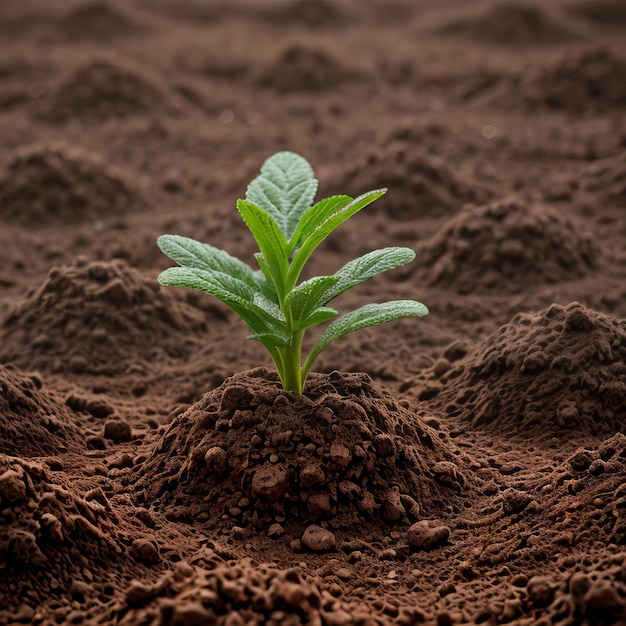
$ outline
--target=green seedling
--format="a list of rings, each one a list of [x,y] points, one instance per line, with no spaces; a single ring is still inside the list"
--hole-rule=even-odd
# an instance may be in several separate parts
[[[362,209],[386,193],[386,189],[372,190],[356,198],[345,195],[332,196],[314,203],[318,182],[309,163],[299,155],[287,151],[274,154],[263,165],[259,176],[249,184],[245,198],[237,201],[237,208],[260,249],[255,256],[260,269],[256,272],[246,263],[211,245],[178,235],[161,235],[157,241],[159,248],[181,267],[166,268],[158,277],[160,284],[199,289],[221,300],[243,319],[252,331],[248,338],[260,341],[271,355],[285,390],[301,394],[312,364],[324,349],[336,339],[356,330],[406,317],[419,317],[428,314],[427,306],[412,300],[400,300],[366,305],[340,316],[328,303],[342,293],[376,275],[405,265],[415,259],[415,253],[409,248],[391,247],[375,250],[347,263],[332,276],[320,276],[300,281],[303,269],[314,251],[339,226]],[[305,330],[333,319],[305,358],[302,364],[302,347]]]

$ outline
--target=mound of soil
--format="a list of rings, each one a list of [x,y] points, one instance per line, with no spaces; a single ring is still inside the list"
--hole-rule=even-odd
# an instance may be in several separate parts
[[[529,108],[534,109],[541,107],[578,113],[603,112],[626,107],[626,59],[605,48],[599,47],[563,54],[560,59],[542,66],[530,67],[522,77],[519,85],[503,99],[512,106],[519,106],[521,100]]]
[[[97,122],[109,119],[116,119],[159,111],[173,110],[174,106],[171,95],[161,82],[146,71],[114,57],[103,57],[88,62],[77,69],[57,88],[40,112],[40,117],[53,122],[65,122],[71,120],[79,120],[83,122]]]
[[[471,39],[509,45],[514,44],[526,44],[530,45],[563,43],[578,38],[578,34],[572,29],[567,28],[548,15],[544,9],[537,6],[516,2],[504,2],[493,5],[477,16],[454,21],[442,27],[440,31],[444,34],[462,35]]]
[[[390,523],[412,520],[432,512],[439,515],[458,505],[468,481],[458,465],[452,448],[414,412],[398,404],[390,395],[380,391],[366,374],[312,375],[303,396],[283,392],[276,376],[262,369],[230,377],[221,387],[208,393],[169,426],[142,469],[139,503],[148,502],[167,511],[167,517],[184,521],[202,521],[211,527],[236,526],[261,528],[273,525],[327,521],[333,527],[348,527],[371,518]]]
[[[626,5],[620,0],[582,0],[571,4],[567,4],[567,10],[574,14],[585,18],[596,23],[609,26],[621,26],[626,24]]]
[[[518,198],[507,198],[480,206],[467,206],[438,232],[417,247],[417,265],[424,281],[429,285],[452,290],[461,294],[494,292],[517,293],[526,291],[529,286],[577,279],[588,274],[597,265],[600,255],[597,245],[591,235],[579,229],[576,224],[551,207],[540,204],[530,204]]]
[[[63,32],[68,38],[77,40],[108,41],[140,32],[141,28],[128,16],[122,10],[120,6],[103,0],[94,0],[90,2],[80,4],[72,8],[62,20],[60,25]]]
[[[118,564],[126,552],[125,539],[119,527],[120,521],[101,489],[95,489],[80,498],[72,492],[71,479],[63,479],[59,471],[52,475],[44,464],[0,454],[0,596],[4,599],[0,608],[0,623],[10,623],[3,620],[23,605],[30,608],[30,617],[44,603],[50,606],[70,606],[70,596],[83,601],[96,594],[90,582],[113,562]]]
[[[433,398],[430,406],[462,419],[477,427],[494,432],[512,434],[519,433],[539,439],[555,435],[567,438],[582,433],[600,436],[622,431],[626,426],[626,320],[614,318],[574,302],[564,307],[556,304],[536,313],[521,313],[482,341],[463,359],[441,374],[442,368],[433,368],[432,376],[436,383],[427,385],[427,395]]]
[[[260,18],[267,21],[273,25],[277,24],[298,26],[299,25],[314,29],[331,27],[336,28],[346,24],[348,18],[343,9],[338,6],[336,2],[332,2],[328,0],[298,0],[288,3],[281,2],[257,9],[256,10]]]
[[[368,190],[385,187],[390,191],[372,206],[371,211],[378,207],[395,220],[414,220],[425,216],[437,217],[456,213],[465,203],[476,202],[486,202],[491,196],[490,192],[481,185],[470,179],[452,171],[442,158],[424,153],[393,141],[384,151],[369,152],[344,171],[334,175],[329,184],[333,193],[347,193],[356,196]]]
[[[357,79],[359,75],[357,71],[348,66],[331,51],[301,43],[292,43],[280,50],[276,57],[267,67],[262,70],[258,79],[259,86],[268,87],[280,93],[303,92],[325,92],[337,89],[346,83]]]
[[[17,305],[4,322],[1,332],[0,360],[49,371],[113,375],[143,361],[162,361],[169,358],[185,358],[194,346],[194,335],[207,329],[204,317],[197,309],[173,299],[171,293],[160,290],[155,278],[143,276],[124,261],[88,262],[80,259],[72,265],[53,268],[42,285]]]
[[[586,167],[576,181],[576,186],[594,195],[603,203],[622,208],[626,205],[626,150],[615,156],[600,160]]]
[[[78,452],[84,450],[84,436],[73,424],[71,412],[42,389],[42,380],[35,374],[29,375],[0,365],[0,439],[2,452],[9,455],[29,457],[42,456],[50,456],[70,451]]]
[[[118,168],[78,149],[59,144],[46,145],[36,144],[17,151],[11,160],[0,172],[0,218],[34,228],[44,226],[64,224],[70,225],[83,220],[102,218],[111,214],[123,214],[142,206],[144,202],[142,195],[134,183]]]
[[[126,591],[126,606],[117,611],[115,623],[121,626],[144,626],[148,624],[211,624],[217,626],[241,624],[262,626],[268,624],[339,624],[347,626],[373,623],[371,615],[362,609],[351,607],[340,601],[311,581],[306,580],[297,568],[283,570],[267,567],[256,567],[244,561],[236,565],[221,565],[209,570],[180,563],[174,575],[166,575],[162,580],[151,586],[135,583]]]

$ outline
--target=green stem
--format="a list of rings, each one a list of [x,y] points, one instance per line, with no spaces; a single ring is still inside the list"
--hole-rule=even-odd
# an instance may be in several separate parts
[[[301,359],[302,343],[304,331],[293,332],[291,345],[283,348],[281,348],[281,352],[283,368],[282,374],[279,372],[283,386],[286,391],[291,391],[297,394],[301,394],[303,389],[303,383],[301,367]]]

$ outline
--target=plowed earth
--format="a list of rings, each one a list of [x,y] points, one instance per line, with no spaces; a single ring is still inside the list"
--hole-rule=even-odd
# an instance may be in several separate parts
[[[411,624],[617,625],[626,623],[626,16],[622,0],[579,0],[499,2],[384,0],[132,0],[27,0],[0,3],[0,624],[162,626],[296,624],[333,626]],[[248,329],[226,308],[203,293],[159,288],[155,278],[169,263],[154,244],[159,233],[175,233],[207,241],[253,264],[254,244],[233,206],[268,155],[287,148],[305,156],[317,171],[321,196],[389,187],[387,195],[341,228],[312,261],[311,273],[326,274],[373,248],[402,244],[416,250],[416,262],[344,294],[336,305],[343,312],[372,301],[407,298],[427,303],[431,315],[353,333],[323,352],[302,397],[284,392],[261,345],[244,340]]]

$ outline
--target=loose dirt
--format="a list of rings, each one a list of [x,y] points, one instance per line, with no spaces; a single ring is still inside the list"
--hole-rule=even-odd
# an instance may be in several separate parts
[[[417,3],[407,0],[283,0],[208,2],[197,0],[61,0],[0,3],[0,624],[166,626],[203,624],[430,625],[608,626],[626,623],[626,65],[623,4],[612,0]],[[415,298],[430,307],[430,315],[360,331],[339,340],[321,355],[301,397],[284,391],[259,343],[246,341],[247,328],[227,308],[203,293],[159,287],[155,277],[170,263],[155,246],[158,234],[176,233],[209,242],[253,264],[255,247],[234,206],[267,156],[287,148],[309,159],[320,179],[320,196],[386,187],[387,194],[327,240],[312,262],[311,274],[331,273],[356,256],[382,246],[410,246],[417,261],[344,294],[336,302],[342,312],[372,301]]]

